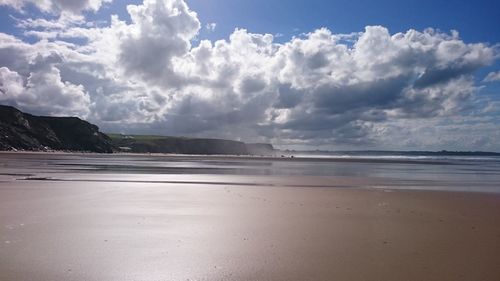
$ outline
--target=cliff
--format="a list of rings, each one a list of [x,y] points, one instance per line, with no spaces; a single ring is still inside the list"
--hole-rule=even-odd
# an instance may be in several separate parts
[[[0,150],[11,150],[15,149],[20,150],[43,151],[52,150],[85,151],[103,153],[112,153],[112,146],[109,137],[99,131],[98,127],[76,117],[50,117],[36,116],[22,112],[13,107],[0,105]]]

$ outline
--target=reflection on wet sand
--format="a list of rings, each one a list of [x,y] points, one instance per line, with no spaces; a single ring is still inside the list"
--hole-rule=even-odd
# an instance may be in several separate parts
[[[460,179],[462,187],[477,180],[478,184],[468,186],[473,191],[495,191],[498,176],[492,166],[480,177],[467,172],[463,166],[444,164],[429,168],[425,164],[335,162],[275,161],[264,159],[232,159],[212,157],[167,157],[76,155],[2,154],[0,161],[0,280],[435,280],[496,280],[500,273],[500,197],[499,193],[427,191],[421,189],[447,189]]]

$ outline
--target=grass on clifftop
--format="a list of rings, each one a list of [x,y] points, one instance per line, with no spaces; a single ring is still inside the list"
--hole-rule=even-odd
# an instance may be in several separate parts
[[[112,133],[110,134],[106,134],[113,140],[134,139],[134,140],[141,141],[147,141],[165,139],[189,139],[191,138],[183,137],[162,136],[158,135],[139,135],[119,134]]]

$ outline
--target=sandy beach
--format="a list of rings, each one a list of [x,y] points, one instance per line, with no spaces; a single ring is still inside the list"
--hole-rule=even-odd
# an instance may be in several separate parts
[[[500,0],[477,1],[393,0],[338,1],[318,0],[114,0],[0,0],[0,281],[500,281]]]
[[[0,179],[0,280],[500,280],[500,194],[490,193],[329,187],[338,181],[345,185],[357,178],[341,177],[302,177],[303,181],[291,177],[273,176],[273,185],[245,184],[251,176],[173,175],[175,182],[134,182],[129,180],[130,175],[77,173],[72,176],[81,180],[25,180],[9,171],[10,162],[4,160],[2,166],[3,175]],[[357,185],[363,185],[374,179],[358,179]],[[213,181],[209,184],[201,183],[200,177]],[[33,173],[33,167],[23,172]],[[310,187],[300,187],[306,181]]]

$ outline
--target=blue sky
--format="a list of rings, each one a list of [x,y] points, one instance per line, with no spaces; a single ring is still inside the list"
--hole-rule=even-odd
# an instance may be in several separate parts
[[[284,148],[360,149],[476,149],[500,151],[500,4],[496,1],[299,1],[253,0],[136,0],[132,1],[86,0],[41,2],[32,0],[2,0],[0,6],[0,103],[13,105],[31,113],[47,115],[76,115],[94,122],[107,132],[144,133],[214,137],[269,142]],[[118,20],[111,24],[111,15],[118,15]]]
[[[267,32],[285,34],[290,37],[295,34],[294,28],[298,28],[302,33],[321,27],[327,27],[335,32],[344,33],[356,32],[368,25],[382,25],[388,27],[391,32],[402,32],[412,28],[420,30],[430,27],[447,31],[454,29],[459,31],[465,41],[500,42],[500,29],[498,28],[500,19],[500,3],[496,1],[482,1],[424,0],[396,1],[392,0],[374,1],[367,0],[363,1],[336,0],[330,1],[315,0],[299,1],[256,0],[252,1],[240,0],[192,0],[187,1],[193,10],[198,11],[201,22],[216,22],[221,26],[213,38],[223,38],[230,34],[235,27],[244,27],[253,32],[263,33]]]
[[[419,0],[397,1],[393,0],[365,1],[336,0],[332,1],[316,0],[291,0],[287,1],[269,0],[186,0],[192,10],[196,11],[201,22],[206,23],[216,22],[218,26],[215,31],[211,33],[203,32],[203,38],[216,39],[227,38],[236,27],[245,28],[252,32],[261,33],[285,34],[285,39],[297,34],[297,29],[301,32],[308,32],[320,27],[327,27],[334,32],[343,33],[358,32],[368,25],[382,25],[388,28],[392,32],[401,32],[411,29],[421,30],[430,27],[444,31],[457,30],[465,41],[475,41],[495,43],[500,42],[500,2],[496,1]],[[126,4],[138,4],[142,1],[115,1],[109,4],[105,4],[98,12],[85,12],[90,20],[109,20],[110,14],[117,14],[123,19],[129,19],[126,9]],[[13,32],[13,22],[8,15],[23,16],[9,8],[3,6],[0,10],[0,31],[9,33]],[[27,9],[27,15],[42,16],[38,9],[32,7]]]

